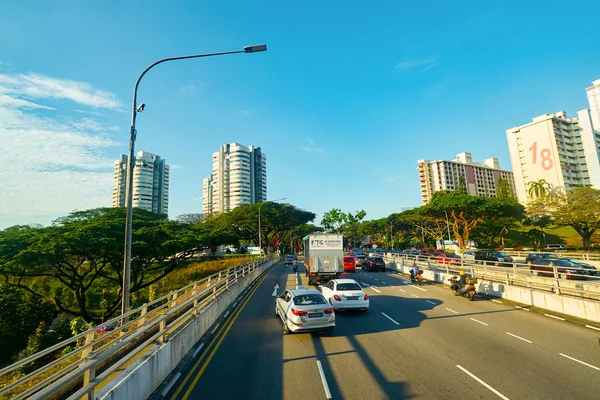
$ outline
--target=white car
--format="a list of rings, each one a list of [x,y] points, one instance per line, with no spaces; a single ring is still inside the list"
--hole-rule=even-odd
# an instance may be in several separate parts
[[[353,309],[357,310],[368,311],[369,307],[369,296],[355,280],[351,279],[335,279],[329,281],[327,284],[321,287],[323,295],[336,311]]]
[[[465,252],[461,254],[462,259],[465,261],[475,261],[475,255],[474,251],[465,251]]]
[[[335,326],[335,313],[334,308],[330,305],[319,291],[312,289],[307,289],[302,286],[297,286],[297,289],[287,290],[277,297],[275,303],[275,313],[283,320],[283,333],[332,330]]]

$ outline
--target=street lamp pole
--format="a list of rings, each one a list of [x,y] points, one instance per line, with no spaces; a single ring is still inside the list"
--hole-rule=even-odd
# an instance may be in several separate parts
[[[450,229],[449,224],[449,220],[448,215],[445,209],[444,211],[446,218],[448,234],[448,240],[451,241]]]
[[[241,50],[213,53],[199,54],[166,58],[158,60],[147,67],[136,80],[133,93],[131,126],[130,131],[129,154],[127,161],[126,188],[126,194],[125,198],[126,210],[125,238],[124,251],[122,301],[122,315],[126,314],[129,310],[130,304],[130,280],[131,258],[132,226],[132,194],[133,178],[132,180],[134,161],[133,163],[136,135],[137,133],[135,127],[137,113],[143,112],[145,104],[137,105],[137,92],[141,80],[148,71],[157,65],[169,61],[173,61],[187,59],[240,53],[249,53],[267,51],[266,45],[258,45],[256,46],[246,46]],[[123,325],[127,322],[128,318],[124,317],[122,321]]]
[[[427,248],[426,247],[425,240],[424,229],[423,225],[424,217],[421,221],[421,231],[422,235],[423,249]]]
[[[258,225],[259,245],[259,250],[262,258],[263,253],[262,252],[262,241],[261,220],[261,209],[263,205],[269,202],[274,202],[288,199],[286,198],[280,198],[282,199],[277,199],[275,200],[262,202],[259,206],[258,215]]]

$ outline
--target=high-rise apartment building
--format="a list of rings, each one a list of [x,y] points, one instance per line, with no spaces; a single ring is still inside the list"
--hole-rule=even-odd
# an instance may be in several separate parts
[[[451,161],[445,160],[432,161],[424,160],[419,160],[417,168],[419,172],[422,200],[423,204],[427,204],[431,199],[434,192],[445,190],[451,191],[459,189],[459,183],[463,177],[468,195],[487,197],[496,197],[498,183],[500,178],[506,179],[509,183],[514,192],[515,188],[514,185],[512,172],[501,169],[497,158],[490,158],[485,160],[484,163],[473,162],[471,154],[466,151],[457,155],[456,159]]]
[[[203,180],[203,214],[207,216],[217,213],[228,212],[241,204],[251,204],[266,201],[267,197],[266,155],[262,152],[260,147],[251,146],[246,147],[236,143],[222,145],[218,152],[213,153],[213,166],[211,175]]]
[[[600,130],[600,79],[592,82],[592,86],[586,89],[589,105],[592,123],[596,130],[596,131]]]
[[[168,213],[169,172],[170,168],[167,164],[165,160],[158,156],[144,151],[139,151],[134,159],[132,202],[133,207],[140,208],[157,213]],[[114,162],[114,169],[112,207],[125,207],[126,182],[128,155],[121,155],[120,159]]]

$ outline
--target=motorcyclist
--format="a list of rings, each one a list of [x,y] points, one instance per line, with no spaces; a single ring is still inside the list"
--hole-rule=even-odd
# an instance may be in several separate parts
[[[297,262],[295,259],[292,264],[293,266],[293,270],[296,271],[297,269]]]
[[[464,270],[460,270],[459,273],[459,278],[458,280],[454,280],[452,284],[452,289],[457,291],[457,292],[461,294],[467,291],[468,289],[468,285],[470,280],[466,274]]]
[[[419,267],[418,267],[416,262],[413,262],[413,265],[411,269],[410,270],[411,282],[414,282],[416,278]]]

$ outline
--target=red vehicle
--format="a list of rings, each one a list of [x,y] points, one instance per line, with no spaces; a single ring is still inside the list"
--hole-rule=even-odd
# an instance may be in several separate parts
[[[457,265],[461,263],[461,258],[457,255],[453,253],[442,253],[436,257],[435,261],[441,264]]]
[[[347,255],[343,257],[343,262],[344,272],[355,272],[356,264],[355,257]]]

